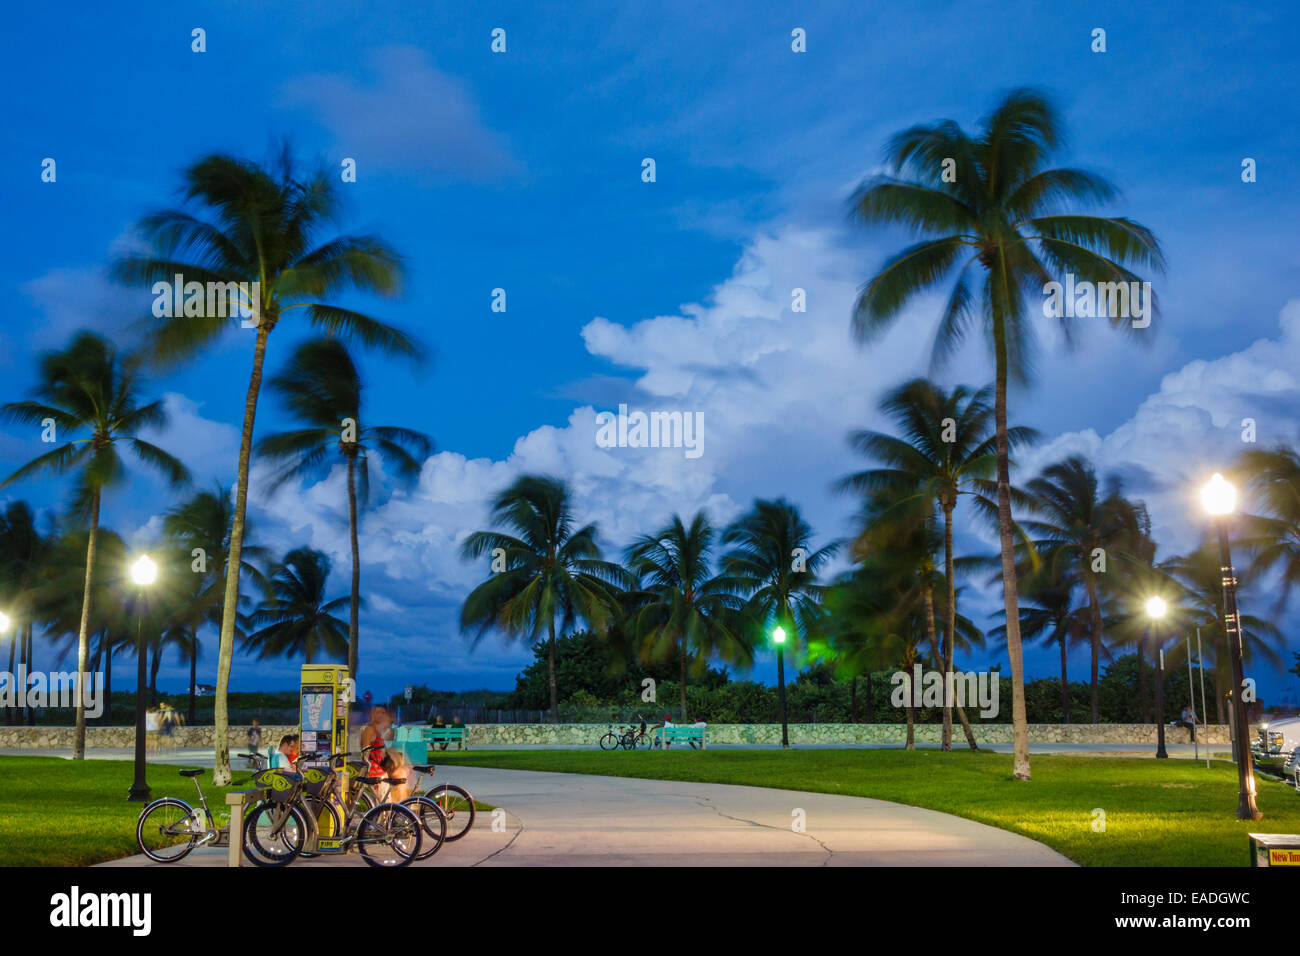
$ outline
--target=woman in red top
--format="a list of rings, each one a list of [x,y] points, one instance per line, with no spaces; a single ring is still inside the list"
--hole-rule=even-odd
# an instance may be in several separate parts
[[[395,758],[394,753],[386,749],[385,740],[392,723],[388,709],[380,704],[371,709],[370,722],[361,730],[360,741],[362,751],[367,761],[367,776],[405,778],[407,774],[403,761]],[[384,799],[390,802],[399,802],[409,796],[409,789],[403,784],[380,789]]]

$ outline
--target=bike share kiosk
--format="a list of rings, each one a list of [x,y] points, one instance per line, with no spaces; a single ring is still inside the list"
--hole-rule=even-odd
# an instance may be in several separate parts
[[[324,754],[346,752],[348,744],[348,716],[352,693],[352,684],[346,666],[306,664],[301,669],[300,714],[300,767],[328,767]]]

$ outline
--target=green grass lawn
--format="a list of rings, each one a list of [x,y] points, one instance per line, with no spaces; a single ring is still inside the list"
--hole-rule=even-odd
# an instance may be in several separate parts
[[[143,805],[125,800],[134,778],[133,762],[95,759],[76,762],[54,757],[0,757],[0,866],[42,865],[47,866],[89,865],[139,853],[134,830]],[[193,781],[178,776],[179,765],[149,764],[146,777],[154,799],[175,795],[194,805],[198,802]],[[225,792],[250,788],[248,771],[235,770],[233,786],[222,788],[212,786],[210,769],[198,778],[215,817],[225,813]],[[494,807],[475,801],[480,812]]]
[[[755,786],[869,797],[938,810],[1015,832],[1038,840],[1082,865],[1248,866],[1248,831],[1300,833],[1300,797],[1287,785],[1258,778],[1258,804],[1265,818],[1253,824],[1235,819],[1237,779],[1233,764],[1216,760],[1210,769],[1191,760],[1065,756],[1033,756],[1031,782],[1012,781],[1012,756],[993,753],[846,749],[839,750],[579,751],[481,751],[438,754],[438,763]],[[1093,831],[1094,809],[1105,811],[1105,832]]]

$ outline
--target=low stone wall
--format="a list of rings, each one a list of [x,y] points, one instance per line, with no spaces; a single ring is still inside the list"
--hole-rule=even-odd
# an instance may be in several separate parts
[[[469,727],[469,747],[516,746],[595,745],[610,725],[606,724],[480,724]],[[1156,726],[1152,724],[1029,724],[1030,741],[1036,743],[1101,744],[1156,745]],[[906,738],[906,726],[901,724],[789,724],[790,744],[903,744]],[[72,748],[74,730],[70,727],[0,727],[0,748],[45,749]],[[717,724],[709,727],[710,744],[779,744],[780,724]],[[134,746],[134,727],[87,727],[87,748],[128,748]],[[176,729],[167,745],[174,748],[212,748],[214,727],[208,725]],[[977,742],[1011,744],[1013,728],[1008,724],[975,725]],[[1226,746],[1230,743],[1227,725],[1209,725],[1198,728],[1200,742]],[[262,727],[262,749],[276,745],[284,733],[297,733],[297,727],[271,726]],[[919,743],[939,743],[942,728],[937,724],[917,724],[914,739]],[[233,753],[247,748],[247,726],[236,726],[229,729],[228,742]],[[1170,744],[1190,743],[1188,730],[1178,727],[1166,727],[1166,741]],[[965,741],[960,726],[954,724],[954,742],[962,747]]]
[[[487,724],[470,726],[469,746],[530,746],[594,744],[610,728],[607,724]],[[1155,724],[1045,724],[1029,726],[1030,742],[1040,743],[1156,745],[1157,736]],[[906,740],[906,726],[902,724],[790,724],[788,733],[790,744],[903,744]],[[716,724],[709,727],[709,742],[719,744],[780,744],[781,730],[780,724]],[[1011,744],[1013,728],[1008,724],[984,724],[973,727],[977,742]],[[1199,741],[1224,746],[1230,744],[1226,724],[1198,727]],[[917,724],[914,737],[917,743],[939,743],[941,738],[941,726],[937,724]],[[1180,727],[1166,727],[1166,743],[1190,743],[1189,731]],[[954,740],[963,746],[966,741],[959,724],[954,726]]]
[[[74,727],[0,727],[0,748],[43,749],[73,748]],[[132,748],[135,744],[135,726],[117,727],[88,726],[86,741],[87,749]],[[167,747],[181,749],[206,749],[214,747],[214,726],[200,726],[177,728],[166,741]],[[299,732],[296,726],[263,726],[262,730],[261,749],[277,745],[284,734]],[[243,725],[229,728],[227,738],[231,752],[244,752],[248,747],[248,727]]]

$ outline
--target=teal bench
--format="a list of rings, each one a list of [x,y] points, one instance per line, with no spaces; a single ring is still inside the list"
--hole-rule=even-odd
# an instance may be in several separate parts
[[[663,727],[658,729],[659,740],[661,745],[666,746],[676,743],[688,744],[695,743],[702,749],[706,749],[708,727],[674,726],[672,727]]]
[[[411,765],[428,763],[428,748],[430,744],[456,743],[461,750],[467,749],[467,727],[408,726],[396,727],[394,740],[390,743],[390,747],[403,753]]]

